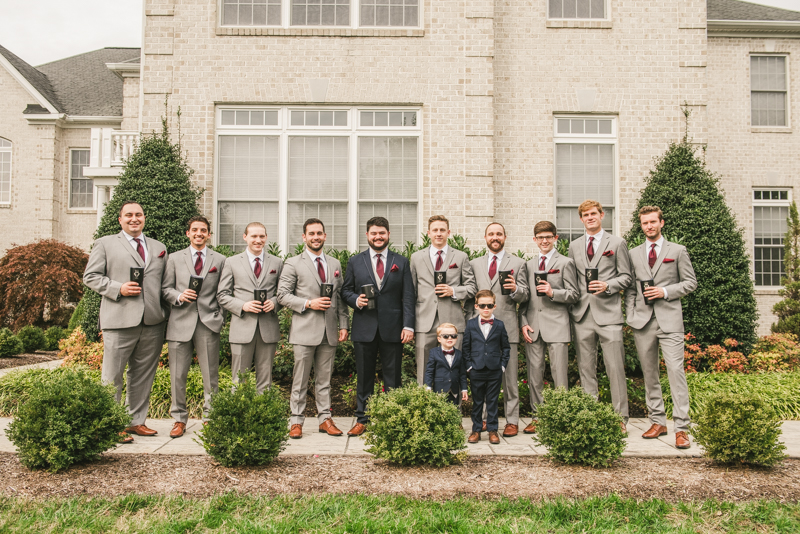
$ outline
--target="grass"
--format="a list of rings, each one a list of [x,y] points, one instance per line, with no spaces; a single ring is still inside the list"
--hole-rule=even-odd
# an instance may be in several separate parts
[[[537,502],[523,499],[486,500],[461,498],[440,502],[408,499],[404,497],[340,495],[257,497],[230,493],[207,499],[191,499],[133,495],[111,499],[88,499],[84,498],[32,500],[0,496],[0,532],[145,532],[149,533],[196,532],[318,532],[445,533],[502,532],[595,533],[611,532],[674,533],[714,532],[736,533],[755,532],[794,533],[800,531],[800,505],[766,501],[735,503],[711,501],[672,504],[661,500],[640,501],[612,496],[574,500],[560,499]]]

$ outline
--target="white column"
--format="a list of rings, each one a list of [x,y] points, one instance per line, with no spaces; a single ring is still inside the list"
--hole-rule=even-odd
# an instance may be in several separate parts
[[[97,226],[99,226],[103,215],[104,209],[109,199],[108,190],[108,186],[97,186]]]

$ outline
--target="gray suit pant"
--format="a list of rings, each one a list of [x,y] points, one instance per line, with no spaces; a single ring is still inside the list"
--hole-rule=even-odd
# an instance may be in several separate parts
[[[421,387],[424,382],[424,378],[429,358],[430,350],[440,345],[436,330],[439,325],[438,320],[435,320],[433,329],[426,333],[416,332],[415,339],[415,355],[417,367],[417,382]],[[455,347],[460,350],[463,342],[463,332],[459,332]]]
[[[127,364],[126,406],[132,418],[131,426],[144,424],[147,417],[149,406],[149,399],[165,335],[165,323],[150,326],[144,325],[122,329],[103,329],[104,351],[101,379],[104,384],[113,384],[116,388],[116,401],[120,402],[123,383],[123,375]]]
[[[315,370],[315,400],[320,425],[327,419],[331,417],[331,377],[336,351],[336,347],[324,342],[317,346],[294,345],[294,364],[292,390],[290,399],[291,417],[290,424],[303,424],[309,378],[312,364]]]
[[[204,397],[203,420],[207,419],[210,408],[211,396],[218,391],[220,334],[214,332],[198,320],[191,340],[185,342],[177,341],[168,341],[172,400],[170,414],[178,422],[187,423],[188,419],[186,400],[187,377],[193,356],[193,350],[196,350],[198,362],[202,373]]]
[[[660,343],[673,399],[673,418],[675,432],[689,431],[689,393],[684,368],[684,339],[682,333],[665,333],[660,329],[654,313],[652,318],[641,330],[633,329],[634,339],[644,375],[646,397],[649,416],[652,423],[666,426],[666,417],[660,381],[659,358],[659,343]]]
[[[535,417],[538,407],[543,401],[545,357],[546,348],[550,357],[550,366],[555,388],[562,387],[568,390],[568,344],[563,342],[553,343],[546,343],[540,335],[534,342],[525,344],[527,363],[527,373],[532,409]]]
[[[610,384],[610,390],[614,411],[620,415],[626,423],[629,415],[627,392],[627,384],[624,367],[624,350],[621,324],[607,325],[597,325],[590,310],[587,311],[582,320],[574,323],[576,355],[579,368],[581,384],[584,391],[597,398],[598,394],[597,367],[597,346],[598,340],[603,350],[603,356],[606,370]]]
[[[231,343],[232,363],[232,372],[233,384],[238,383],[240,372],[249,371],[254,368],[255,372],[257,392],[261,393],[271,385],[272,366],[278,343],[265,343],[262,338],[257,326],[253,340],[245,344]]]
[[[501,385],[502,389],[504,405],[504,411],[507,424],[519,425],[519,392],[518,369],[518,343],[510,343],[510,354],[509,361],[503,376]],[[483,420],[487,420],[487,405],[484,403],[483,414]]]

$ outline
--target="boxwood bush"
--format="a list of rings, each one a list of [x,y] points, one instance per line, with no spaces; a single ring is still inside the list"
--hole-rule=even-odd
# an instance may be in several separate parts
[[[367,451],[375,456],[400,465],[412,465],[425,464],[435,466],[443,466],[461,462],[466,456],[466,440],[458,407],[447,400],[445,394],[438,394],[414,384],[370,397],[367,408],[370,419],[365,435],[365,442],[368,446]]]
[[[219,393],[213,396],[208,421],[197,434],[199,441],[210,455],[222,465],[228,467],[250,465],[264,465],[274,460],[285,447],[288,440],[289,403],[283,398],[279,389],[274,385],[262,394],[258,394],[256,390],[255,378],[251,373],[243,374],[235,389],[221,387]]]
[[[21,328],[16,335],[22,343],[24,352],[27,353],[32,353],[46,347],[47,343],[44,332],[36,326],[29,325]]]
[[[547,448],[550,457],[567,464],[581,464],[594,467],[607,466],[620,457],[625,447],[620,423],[621,419],[609,404],[597,402],[580,388],[573,388],[568,391],[563,388],[557,388],[553,390],[545,389],[543,393],[543,404],[538,407],[537,412],[538,421],[534,441]]]
[[[46,344],[44,350],[52,351],[59,350],[59,342],[66,337],[66,331],[62,327],[58,326],[52,326],[45,331],[44,334],[46,340]]]
[[[690,431],[698,444],[704,447],[706,456],[721,463],[733,463],[766,466],[773,466],[783,460],[785,447],[780,441],[780,419],[772,407],[753,393],[720,393],[711,397],[695,420],[696,426]]]
[[[94,459],[101,453],[115,446],[119,441],[119,435],[130,422],[130,417],[122,404],[115,402],[113,386],[102,386],[86,369],[74,368],[41,376],[39,380],[33,381],[26,402],[20,406],[15,417],[9,426],[6,435],[18,449],[21,463],[31,469],[46,469],[52,472],[63,470],[74,464]]]
[[[23,344],[18,337],[13,334],[9,328],[2,328],[0,331],[0,358],[7,358],[21,354],[24,350]]]

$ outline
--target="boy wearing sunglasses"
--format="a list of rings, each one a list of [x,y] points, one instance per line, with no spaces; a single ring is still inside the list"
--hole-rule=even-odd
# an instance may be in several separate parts
[[[490,444],[499,444],[498,427],[498,402],[504,372],[510,357],[510,343],[504,323],[494,317],[495,295],[491,290],[482,290],[477,292],[475,299],[475,307],[480,314],[467,322],[462,344],[462,351],[465,359],[473,397],[472,420],[472,432],[468,439],[468,443],[478,443],[483,425],[483,407],[486,403],[487,411],[486,422]]]
[[[466,364],[461,352],[454,347],[459,337],[457,327],[450,323],[443,323],[437,329],[437,336],[440,346],[431,348],[424,381],[426,387],[438,393],[445,392],[449,401],[456,405],[459,405],[459,396],[462,401],[467,401],[467,383]]]

